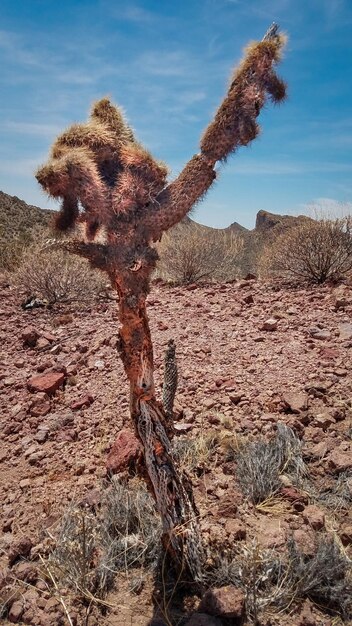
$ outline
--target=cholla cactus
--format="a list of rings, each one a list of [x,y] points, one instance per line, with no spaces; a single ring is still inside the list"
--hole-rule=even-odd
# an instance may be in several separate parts
[[[167,185],[167,168],[138,143],[118,108],[105,98],[94,105],[88,123],[74,125],[56,139],[48,163],[39,169],[36,176],[45,191],[53,197],[62,199],[62,207],[55,222],[58,230],[69,230],[76,225],[76,237],[65,246],[73,252],[89,259],[92,265],[106,271],[119,295],[120,353],[130,384],[130,402],[131,416],[137,434],[143,444],[145,475],[162,518],[165,545],[176,562],[187,568],[195,579],[200,579],[202,554],[196,521],[197,515],[188,481],[179,471],[174,461],[169,438],[170,428],[161,405],[156,399],[153,376],[153,351],[146,310],[146,302],[151,274],[158,258],[152,243],[160,239],[162,233],[178,223],[206,192],[216,177],[214,167],[217,161],[223,161],[240,146],[249,144],[258,134],[257,117],[267,98],[277,103],[285,97],[285,84],[273,73],[285,41],[273,24],[262,41],[249,45],[241,64],[235,72],[227,94],[201,141],[200,152],[191,158],[177,178]]]

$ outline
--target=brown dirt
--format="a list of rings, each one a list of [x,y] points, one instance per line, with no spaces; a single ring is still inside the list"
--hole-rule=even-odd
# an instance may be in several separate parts
[[[184,288],[153,285],[148,308],[154,345],[157,386],[161,387],[163,355],[170,338],[175,338],[179,368],[177,403],[179,428],[188,432],[182,437],[199,437],[213,431],[246,440],[275,435],[277,421],[288,424],[302,439],[310,472],[320,490],[341,472],[352,469],[351,441],[352,289],[347,286],[337,290],[330,287],[291,290],[253,281],[243,281],[232,284]],[[70,502],[81,498],[99,485],[106,474],[105,464],[108,452],[121,428],[129,424],[127,385],[116,347],[118,327],[115,302],[102,303],[88,311],[72,311],[72,315],[41,309],[21,311],[19,295],[3,281],[0,293],[0,402],[1,414],[0,482],[1,514],[0,567],[6,571],[10,546],[21,536],[29,537],[34,547],[33,561]],[[351,557],[351,537],[346,530],[350,511],[332,510],[310,498],[294,506],[286,497],[284,510],[260,510],[243,500],[234,479],[234,464],[225,463],[220,448],[203,475],[193,478],[204,534],[230,538],[250,544],[255,538],[263,547],[281,549],[291,531],[302,531],[306,542],[315,524],[343,539],[346,552]],[[121,625],[145,626],[152,616],[152,581],[147,582],[140,596],[130,593],[126,581],[121,580],[106,600],[113,605],[105,617],[95,607],[86,620],[78,608],[77,624]],[[30,391],[26,382],[39,373],[65,372],[65,386],[48,395]],[[61,607],[54,614],[40,601],[37,616],[17,623],[42,624],[64,624]],[[332,618],[322,611],[305,605],[301,611],[312,614],[287,623],[332,625]],[[27,327],[35,327],[39,337],[36,347],[28,347],[22,336]],[[284,618],[273,617],[267,624],[285,624]],[[35,607],[41,590],[37,586],[36,597],[27,599]],[[277,324],[264,324],[275,319]]]

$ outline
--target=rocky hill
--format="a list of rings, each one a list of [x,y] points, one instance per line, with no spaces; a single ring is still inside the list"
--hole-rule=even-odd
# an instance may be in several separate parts
[[[0,191],[0,238],[5,237],[11,239],[20,236],[28,236],[28,233],[37,227],[47,226],[54,211],[49,210],[30,205],[16,196],[12,196]]]

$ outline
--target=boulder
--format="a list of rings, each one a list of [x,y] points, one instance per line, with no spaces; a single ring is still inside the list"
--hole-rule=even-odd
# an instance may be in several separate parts
[[[283,400],[287,408],[294,413],[299,413],[308,409],[308,395],[303,392],[288,392],[283,395]]]
[[[43,392],[49,395],[54,393],[58,389],[62,386],[65,380],[65,374],[62,372],[50,372],[35,376],[34,376],[28,380],[27,385],[30,391],[35,392]]]
[[[245,597],[243,591],[232,585],[228,585],[223,587],[210,589],[207,590],[202,599],[200,605],[200,610],[214,616],[235,619],[240,623],[240,622],[244,616],[245,602]]]
[[[112,475],[132,468],[136,464],[142,453],[142,446],[133,431],[129,429],[122,429],[118,435],[107,457],[106,468],[109,475]]]
[[[22,333],[22,337],[23,345],[27,347],[35,347],[37,343],[37,341],[40,335],[39,334],[37,330],[33,327],[26,327]]]
[[[30,553],[33,546],[31,539],[27,536],[23,536],[16,540],[11,544],[9,549],[8,556],[9,564],[12,565],[20,558],[24,558],[28,557]]]
[[[325,515],[323,511],[318,507],[314,505],[309,505],[305,507],[303,513],[303,517],[307,524],[308,524],[315,530],[321,530],[325,525]]]
[[[263,331],[269,331],[271,332],[277,330],[278,323],[277,319],[273,318],[269,318],[261,325],[260,330]]]

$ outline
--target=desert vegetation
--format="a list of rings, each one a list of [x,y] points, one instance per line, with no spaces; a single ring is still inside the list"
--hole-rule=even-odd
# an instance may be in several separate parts
[[[337,282],[352,273],[352,223],[351,216],[334,219],[322,218],[310,220],[289,230],[278,237],[274,241],[263,253],[262,264],[268,275],[303,283],[321,284],[327,281]]]
[[[158,251],[160,258],[157,269],[158,274],[165,280],[170,280],[178,284],[185,284],[203,281],[221,281],[232,280],[239,276],[241,271],[241,255],[243,248],[243,239],[235,233],[212,230],[210,232],[196,224],[183,223],[177,226],[163,235],[161,243],[158,247]]]
[[[41,235],[42,243],[32,243],[22,254],[18,266],[14,272],[14,282],[25,296],[29,298],[36,298],[48,306],[63,304],[68,305],[77,304],[82,305],[93,302],[106,291],[106,281],[101,273],[96,270],[91,269],[85,260],[73,257],[64,250],[50,245],[50,241],[47,242],[43,232]]]
[[[137,141],[119,109],[106,98],[94,104],[88,124],[73,125],[55,140],[48,163],[39,169],[36,176],[43,189],[53,197],[62,199],[62,206],[56,220],[57,230],[67,231],[80,224],[75,239],[63,245],[65,249],[90,260],[92,266],[106,272],[119,296],[119,317],[121,322],[119,348],[131,389],[131,416],[137,435],[143,446],[145,475],[162,519],[164,546],[177,569],[187,568],[192,579],[201,582],[203,549],[197,523],[197,514],[190,484],[174,462],[170,444],[171,429],[155,394],[153,370],[153,350],[145,305],[151,275],[155,268],[158,256],[153,243],[161,238],[162,234],[181,221],[214,182],[216,162],[224,160],[239,147],[250,143],[259,132],[256,118],[268,97],[276,103],[285,98],[285,83],[275,75],[274,69],[280,58],[285,39],[274,24],[261,41],[253,44],[247,50],[244,60],[235,72],[227,94],[201,140],[199,153],[188,162],[176,180],[167,185],[167,167],[152,157]]]

